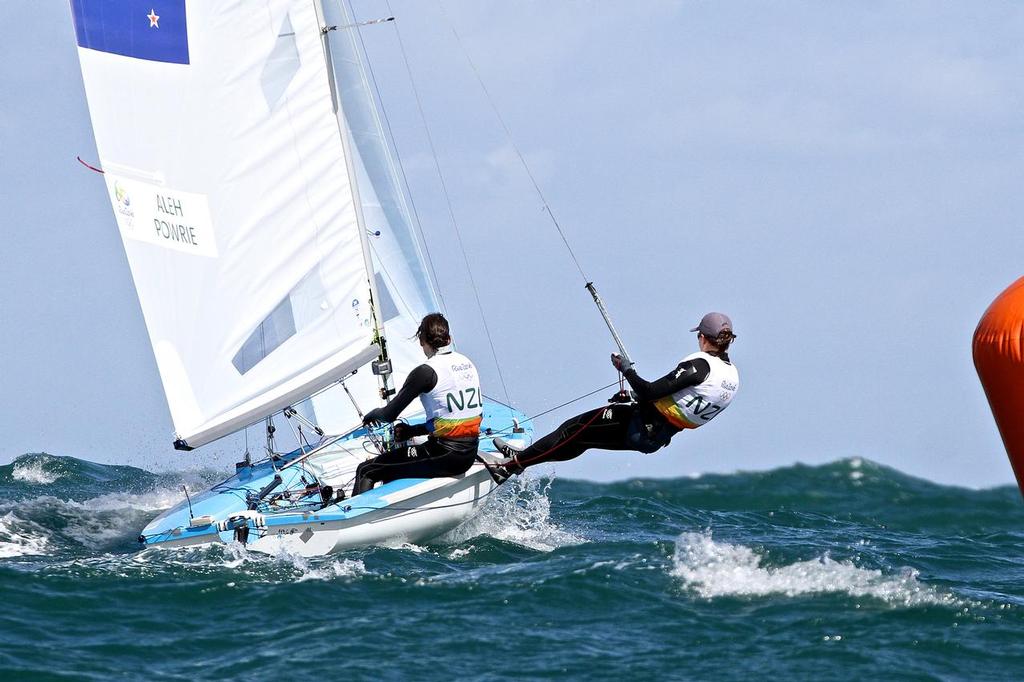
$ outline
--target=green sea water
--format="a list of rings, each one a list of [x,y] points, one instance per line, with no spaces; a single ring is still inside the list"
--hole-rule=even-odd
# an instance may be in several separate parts
[[[602,484],[539,477],[519,479],[501,488],[481,516],[431,544],[373,548],[312,559],[254,554],[236,546],[139,551],[134,540],[150,518],[181,499],[181,484],[197,491],[224,473],[155,474],[138,469],[41,454],[23,456],[0,470],[0,679],[135,680],[403,679],[603,679],[1024,680],[1024,504],[1013,486],[979,491],[936,485],[865,460],[848,459],[821,466],[794,466],[767,472]]]

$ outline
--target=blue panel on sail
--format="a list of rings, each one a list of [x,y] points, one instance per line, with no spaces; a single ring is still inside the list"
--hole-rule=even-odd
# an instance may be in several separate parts
[[[189,64],[185,0],[71,0],[78,45],[85,48],[152,61],[180,64]]]

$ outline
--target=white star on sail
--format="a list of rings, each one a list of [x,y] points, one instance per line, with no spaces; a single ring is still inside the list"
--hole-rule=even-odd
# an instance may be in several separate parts
[[[154,27],[159,28],[158,22],[160,18],[159,15],[155,15],[155,10],[151,8],[150,14],[146,16],[150,21],[150,28]]]

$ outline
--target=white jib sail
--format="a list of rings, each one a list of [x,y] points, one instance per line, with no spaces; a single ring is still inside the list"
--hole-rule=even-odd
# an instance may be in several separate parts
[[[354,17],[343,0],[324,0],[326,23],[341,27],[330,33],[330,53],[343,113],[342,124],[348,130],[365,227],[370,233],[368,240],[375,271],[378,311],[385,329],[389,353],[394,371],[393,384],[399,388],[410,371],[425,360],[418,341],[413,337],[423,315],[439,310],[436,293],[430,280],[402,187],[396,157],[389,145],[381,114],[376,104]],[[329,432],[341,433],[359,420],[352,403],[344,392],[332,388],[311,400],[317,422]],[[369,372],[361,372],[345,382],[362,411],[381,405],[377,379]],[[406,417],[423,410],[416,400],[406,411]]]
[[[367,270],[315,0],[72,0],[81,65],[100,159],[178,437],[194,447],[212,441],[307,396],[376,357]]]

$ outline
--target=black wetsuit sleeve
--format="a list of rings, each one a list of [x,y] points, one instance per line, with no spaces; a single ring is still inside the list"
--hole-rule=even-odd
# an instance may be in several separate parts
[[[384,422],[394,422],[405,408],[422,393],[428,392],[436,386],[437,380],[437,374],[428,364],[422,364],[414,369],[407,377],[402,387],[392,400],[385,406],[375,411],[378,420]]]
[[[427,423],[421,423],[420,424],[408,425],[406,426],[407,432],[409,437],[424,436],[431,434]]]
[[[677,392],[685,388],[699,384],[706,380],[710,373],[710,365],[706,359],[698,357],[693,360],[681,362],[673,371],[654,381],[649,382],[639,376],[633,368],[625,371],[624,376],[640,401],[650,401],[659,399]]]

